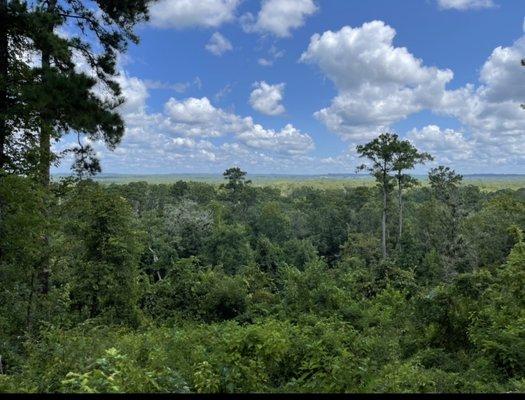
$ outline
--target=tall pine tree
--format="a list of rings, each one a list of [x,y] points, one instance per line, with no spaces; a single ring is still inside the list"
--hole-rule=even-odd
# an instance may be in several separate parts
[[[129,42],[138,43],[138,38],[133,31],[136,24],[146,20],[149,0],[93,1],[69,0],[37,0],[29,3],[18,0],[0,0],[0,117],[0,169],[14,170],[11,165],[33,162],[40,181],[46,186],[50,183],[50,166],[57,160],[59,155],[51,153],[51,144],[70,132],[79,135],[79,145],[68,150],[76,155],[75,170],[96,173],[100,168],[90,147],[82,145],[80,137],[84,135],[93,140],[102,140],[110,148],[114,148],[120,141],[124,132],[124,124],[117,110],[122,101],[118,78],[117,57],[126,50]],[[66,36],[62,32],[67,31],[72,33]],[[80,61],[84,67],[79,68]]]
[[[117,56],[126,51],[129,42],[138,43],[138,38],[132,31],[136,24],[147,19],[147,10],[148,0],[134,0],[116,1],[98,0],[94,2],[75,0],[68,0],[61,2],[54,0],[39,0],[36,9],[42,16],[45,29],[39,37],[40,41],[35,41],[36,49],[41,52],[41,93],[36,92],[41,104],[41,122],[39,142],[40,153],[39,172],[42,183],[48,186],[50,167],[55,158],[50,149],[52,139],[58,140],[66,133],[84,134],[93,140],[103,140],[109,148],[114,148],[120,141],[124,132],[124,123],[115,108],[122,103],[120,87],[116,80],[118,75],[117,64]],[[78,140],[79,146],[70,150],[78,157],[74,167],[78,172],[87,169],[91,174],[100,170],[99,164],[94,158],[94,151],[88,146],[83,146],[81,140]],[[56,29],[64,26],[77,30],[79,35],[65,37],[58,34]],[[83,58],[88,70],[80,71],[75,62],[75,58]],[[95,94],[95,89],[105,92],[103,97]]]

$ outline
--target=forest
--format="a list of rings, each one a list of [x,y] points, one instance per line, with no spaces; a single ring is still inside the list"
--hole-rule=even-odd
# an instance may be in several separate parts
[[[285,196],[272,187],[253,188],[241,170],[228,170],[223,186],[181,181],[170,185],[152,185],[145,182],[104,186],[89,180],[56,182],[46,192],[26,178],[5,175],[0,192],[3,203],[0,320],[2,366],[1,391],[71,392],[522,392],[525,388],[524,292],[525,282],[525,189],[481,192],[476,186],[461,185],[461,177],[444,168],[432,171],[429,185],[404,191],[403,231],[399,237],[399,209],[394,197],[388,196],[386,258],[382,255],[381,239],[382,197],[379,188],[369,187],[323,190],[305,186]]]
[[[117,54],[138,39],[133,32],[134,25],[147,18],[147,1],[133,0],[122,2],[98,0],[96,13],[81,0],[23,2],[0,0],[0,392],[45,393],[247,393],[309,393],[313,392],[354,393],[493,393],[525,392],[525,189],[480,190],[447,165],[431,167],[424,183],[409,175],[416,165],[427,164],[434,158],[395,134],[385,132],[355,148],[362,164],[354,167],[374,180],[375,186],[349,184],[339,188],[316,187],[305,182],[286,191],[271,185],[254,186],[248,173],[236,165],[224,171],[222,184],[199,182],[102,184],[92,179],[102,169],[93,149],[81,141],[63,155],[50,145],[69,131],[117,147],[124,133],[124,124],[116,109],[122,101],[115,68]],[[70,19],[99,42],[99,54],[83,37],[65,38],[52,30]],[[71,176],[52,180],[50,169],[65,155],[74,157]],[[76,69],[74,54],[82,54],[97,74],[89,75]],[[42,59],[36,66],[22,57],[29,51]],[[106,99],[94,95],[96,85],[106,85]]]

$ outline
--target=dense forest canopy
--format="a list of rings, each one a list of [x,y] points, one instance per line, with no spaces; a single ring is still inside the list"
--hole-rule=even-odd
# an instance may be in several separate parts
[[[52,182],[49,169],[61,156],[52,152],[51,141],[71,132],[117,146],[125,129],[116,107],[122,102],[115,66],[117,56],[137,39],[132,28],[147,17],[147,1],[54,1],[0,1],[0,6],[0,313],[0,392],[524,392],[525,382],[525,189],[486,191],[463,182],[463,177],[447,165],[429,169],[427,185],[422,186],[410,173],[416,165],[432,161],[432,155],[418,150],[412,143],[387,132],[355,148],[364,163],[356,169],[368,172],[378,185],[322,189],[306,184],[285,192],[268,184],[256,188],[240,166],[225,170],[223,185],[182,181],[171,184],[132,183],[103,185],[88,178],[101,170],[93,149],[80,143],[75,149],[74,176]],[[97,38],[96,52],[91,41],[55,34],[68,19],[74,19],[78,29]],[[75,53],[88,61],[89,71],[77,71]],[[104,99],[93,93],[98,84],[108,88]],[[24,58],[26,54],[39,56],[36,64]]]
[[[501,190],[489,193],[461,183],[461,177],[446,167],[431,170],[430,185],[404,191],[404,229],[399,238],[397,197],[388,195],[387,258],[381,252],[382,187],[350,187],[338,190],[323,190],[305,186],[285,195],[271,186],[253,187],[238,168],[227,171],[224,186],[181,181],[174,184],[154,185],[143,182],[109,186],[87,181],[53,183],[48,191],[26,177],[4,175],[0,191],[2,201],[0,325],[1,387],[2,391],[166,391],[173,392],[317,391],[384,392],[524,391],[524,378],[525,190]],[[42,258],[49,259],[49,286],[45,294],[37,282]],[[49,205],[45,215],[40,204]],[[43,231],[50,236],[42,242]]]

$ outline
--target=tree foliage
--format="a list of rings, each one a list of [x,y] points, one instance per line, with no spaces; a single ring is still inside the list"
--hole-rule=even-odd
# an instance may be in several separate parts
[[[181,181],[167,186],[136,182],[125,185],[102,185],[88,178],[102,169],[93,149],[81,138],[104,141],[111,149],[118,145],[126,128],[117,110],[122,101],[118,78],[117,56],[138,40],[133,27],[147,19],[148,0],[38,0],[30,2],[0,0],[0,392],[120,393],[125,392],[232,393],[255,392],[525,392],[525,189],[488,193],[462,183],[462,176],[444,165],[430,170],[427,185],[420,185],[409,172],[433,158],[396,135],[386,132],[356,150],[366,162],[357,170],[370,172],[378,186],[322,190],[305,184],[288,190],[253,185],[239,166],[225,170],[223,185]],[[74,178],[50,181],[50,166],[66,153],[75,153]],[[53,155],[51,144],[69,132],[78,135],[78,146]],[[66,26],[76,34],[58,34]],[[397,186],[397,205],[390,199]],[[27,60],[31,53],[40,63]]]
[[[524,356],[524,200],[518,191],[483,192],[461,184],[461,177],[443,166],[430,171],[429,184],[405,190],[405,228],[403,246],[384,260],[381,249],[381,192],[372,187],[325,190],[302,187],[285,194],[263,187],[251,187],[251,201],[242,203],[244,212],[221,187],[191,182],[162,185],[139,183],[105,186],[89,181],[53,184],[52,195],[29,178],[3,176],[0,191],[3,212],[0,233],[1,264],[0,347],[1,361],[0,390],[36,392],[294,392],[522,392]],[[49,293],[41,295],[36,278],[43,255],[50,258]],[[49,235],[49,248],[40,239],[44,231]],[[41,213],[46,200],[50,212]]]

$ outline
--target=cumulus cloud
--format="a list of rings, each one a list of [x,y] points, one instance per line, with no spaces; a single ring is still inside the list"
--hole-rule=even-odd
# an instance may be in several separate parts
[[[166,119],[163,124],[170,132],[187,136],[212,137],[218,137],[223,136],[228,133],[236,133],[253,124],[253,122],[250,117],[243,118],[234,114],[229,113],[213,106],[207,97],[201,98],[189,98],[181,101],[171,97],[165,105],[165,113]]]
[[[395,30],[381,21],[373,21],[356,28],[347,26],[336,32],[328,31],[321,35],[316,34],[312,37],[308,48],[301,56],[300,61],[317,65],[326,76],[333,81],[339,92],[330,106],[315,113],[316,117],[324,123],[331,130],[339,134],[343,139],[354,140],[368,139],[398,121],[425,108],[431,108],[440,103],[444,94],[445,87],[453,78],[453,71],[424,66],[422,61],[411,54],[406,48],[393,46],[393,41],[396,34]]]
[[[283,129],[277,132],[273,130],[265,129],[260,125],[256,124],[249,129],[239,133],[237,137],[245,144],[250,147],[255,149],[270,150],[283,154],[296,155],[305,154],[314,149],[314,144],[310,136],[302,133],[291,124],[286,125]]]
[[[519,165],[525,162],[525,113],[520,105],[523,101],[523,89],[525,85],[525,72],[521,64],[521,59],[525,51],[525,37],[521,37],[509,47],[497,47],[488,58],[482,67],[480,73],[478,86],[470,84],[456,90],[446,92],[442,102],[435,112],[453,117],[460,121],[469,132],[471,137],[469,141],[475,152],[465,153],[472,156],[470,161],[482,166],[513,165]]]
[[[215,32],[211,37],[209,41],[205,47],[208,51],[217,56],[220,56],[226,52],[233,50],[233,47],[230,41],[221,34],[219,32]]]
[[[125,115],[127,115],[145,112],[146,104],[149,95],[147,86],[145,82],[135,77],[129,77],[124,73],[119,76],[118,81],[121,87],[125,101],[119,108],[119,112]]]
[[[216,171],[235,164],[261,170],[276,171],[282,168],[293,170],[312,161],[307,156],[315,147],[311,137],[290,124],[279,130],[269,129],[255,123],[252,117],[244,117],[214,106],[207,97],[178,99],[170,98],[165,104],[161,112],[150,112],[147,107],[148,91],[147,85],[140,79],[122,73],[120,81],[126,101],[119,109],[126,123],[126,133],[121,144],[114,152],[108,151],[100,141],[92,144],[101,155],[105,170],[136,171],[164,171],[173,169],[191,171]],[[219,136],[221,144],[216,143]]]
[[[254,89],[251,93],[249,103],[255,110],[267,115],[274,116],[282,114],[285,112],[285,108],[281,103],[283,99],[284,95],[285,84],[283,83],[272,85],[268,84],[264,81],[260,82],[257,82],[253,84]]]
[[[451,9],[462,10],[477,9],[492,8],[496,6],[493,0],[438,0],[438,6],[442,9]]]
[[[280,129],[270,129],[254,122],[252,117],[239,115],[216,106],[206,97],[170,98],[162,111],[153,113],[147,109],[148,89],[161,85],[123,74],[120,79],[126,101],[120,108],[127,125],[126,135],[121,146],[114,152],[107,152],[102,144],[93,144],[102,155],[105,169],[143,171],[166,170],[215,171],[233,164],[244,165],[248,170],[289,172],[353,170],[357,162],[352,151],[357,143],[361,143],[412,114],[425,110],[459,121],[453,129],[446,129],[429,120],[428,124],[409,131],[405,135],[419,148],[435,155],[438,162],[460,167],[462,171],[478,172],[502,166],[506,172],[510,166],[525,166],[525,113],[519,105],[524,102],[525,71],[520,62],[525,52],[525,36],[513,43],[495,48],[480,69],[479,81],[451,90],[446,87],[453,78],[452,71],[427,65],[405,48],[394,45],[396,31],[381,21],[374,21],[357,28],[345,27],[338,31],[314,35],[300,61],[315,65],[336,86],[337,94],[328,105],[314,114],[330,129],[348,141],[350,150],[341,155],[322,158],[309,155],[315,146],[311,137],[290,124]],[[269,113],[279,113],[285,88],[275,91],[275,86],[260,81],[254,88],[253,103]]]
[[[481,69],[480,77],[482,95],[490,102],[513,101],[522,101],[524,92],[525,78],[524,70],[521,64],[521,60],[525,54],[525,38],[521,38],[510,47],[501,47],[496,48]]]
[[[477,144],[479,152],[487,162],[514,164],[525,162],[525,113],[520,106],[523,100],[521,88],[525,88],[525,72],[521,66],[521,59],[525,51],[525,37],[522,37],[509,47],[499,47],[494,50],[483,66],[480,73],[480,83],[477,87],[471,84],[459,89],[447,92],[438,112],[455,117],[469,129]]]
[[[314,148],[314,143],[310,136],[301,132],[290,124],[279,131],[272,130],[255,123],[251,117],[242,117],[213,106],[205,96],[203,99],[191,98],[180,101],[172,98],[166,103],[165,112],[167,119],[164,124],[167,131],[188,137],[220,137],[231,134],[241,143],[255,149],[271,151],[281,154],[306,154]]]
[[[525,36],[508,47],[499,47],[495,49],[481,68],[478,83],[466,85],[454,90],[447,89],[447,84],[453,80],[453,71],[427,66],[405,48],[394,46],[395,30],[380,21],[374,21],[357,28],[345,27],[335,33],[330,31],[312,36],[308,49],[301,55],[301,61],[314,64],[335,84],[338,93],[329,106],[316,112],[315,116],[331,130],[352,143],[362,142],[371,138],[411,115],[424,110],[429,110],[437,114],[457,119],[462,125],[461,133],[431,125],[409,132],[408,137],[428,151],[434,152],[444,160],[467,160],[478,165],[518,165],[525,161],[525,113],[520,106],[523,101],[523,89],[525,85],[525,72],[521,64],[521,59],[525,53]]]
[[[435,125],[428,125],[419,130],[414,129],[408,133],[407,137],[421,150],[429,152],[434,155],[439,163],[451,163],[455,161],[468,160],[472,159],[474,155],[475,143],[467,138],[465,134],[451,129],[442,129]]]
[[[199,27],[216,28],[227,22],[234,20],[236,10],[241,0],[160,0],[152,5],[150,9],[150,20],[152,25],[161,28],[171,28],[180,29],[192,27]]]
[[[250,13],[245,14],[241,19],[242,25],[246,32],[269,33],[281,38],[291,36],[291,31],[304,25],[307,18],[317,12],[318,8],[313,0],[263,0],[261,8],[256,18]]]

